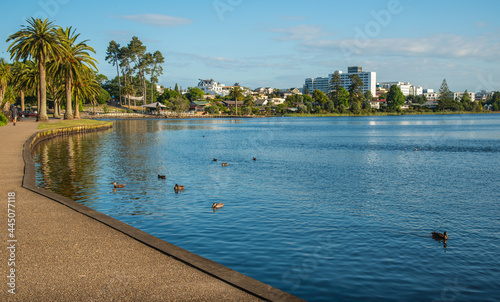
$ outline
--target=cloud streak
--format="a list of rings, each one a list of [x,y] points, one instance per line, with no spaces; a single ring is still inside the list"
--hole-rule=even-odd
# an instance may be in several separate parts
[[[195,21],[192,20],[178,17],[174,17],[165,15],[157,14],[138,14],[136,15],[127,15],[117,16],[117,18],[133,21],[143,24],[148,25],[155,27],[161,28],[174,27],[189,25]]]
[[[269,28],[265,30],[279,35],[273,39],[280,41],[296,41],[298,49],[304,52],[322,52],[339,55],[346,55],[364,57],[391,57],[395,56],[416,57],[475,59],[489,61],[499,61],[500,42],[497,33],[486,33],[482,35],[472,37],[453,34],[435,34],[427,36],[411,38],[381,38],[375,37],[371,38],[361,33],[350,38],[338,38],[317,25],[300,25],[283,28]]]

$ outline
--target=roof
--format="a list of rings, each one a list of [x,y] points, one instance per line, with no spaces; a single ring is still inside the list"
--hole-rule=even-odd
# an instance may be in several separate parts
[[[206,101],[194,101],[190,103],[192,104],[191,105],[201,106],[205,106],[209,103]]]
[[[158,108],[158,107],[162,108],[166,107],[166,106],[158,102],[154,102],[156,103],[146,104],[148,105],[143,105],[140,107],[149,108]]]

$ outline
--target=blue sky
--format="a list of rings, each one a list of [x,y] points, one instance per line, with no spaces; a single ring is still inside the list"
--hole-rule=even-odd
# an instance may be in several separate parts
[[[212,78],[227,85],[237,82],[248,87],[270,86],[278,88],[302,87],[305,77],[326,76],[336,70],[347,71],[348,66],[362,66],[364,71],[376,71],[378,81],[403,81],[437,90],[445,77],[452,91],[500,90],[500,2],[495,0],[467,1],[390,0],[378,1],[339,1],[317,0],[302,1],[222,0],[160,1],[129,1],[25,0],[4,2],[0,30],[0,57],[9,58],[7,37],[21,28],[30,16],[48,18],[63,27],[72,26],[96,51],[99,71],[109,77],[116,76],[116,68],[103,60],[109,41],[114,40],[124,46],[136,35],[145,44],[149,52],[160,50],[166,59],[160,84],[171,88],[177,83],[184,88],[197,85],[198,78]]]

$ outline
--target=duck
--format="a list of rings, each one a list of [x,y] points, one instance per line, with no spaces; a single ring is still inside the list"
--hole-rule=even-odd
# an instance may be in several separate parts
[[[215,158],[213,158],[213,161],[215,162],[219,161]]]
[[[222,163],[222,166],[228,166],[228,163]]]
[[[255,157],[253,157],[253,160],[256,161],[258,159]]]
[[[178,191],[179,190],[183,190],[186,188],[184,187],[186,186],[182,185],[175,184],[174,189],[174,190]]]
[[[212,208],[215,209],[222,208],[224,205],[224,203],[213,203]]]
[[[445,231],[444,233],[432,232],[432,238],[438,240],[447,240],[447,232]]]
[[[418,151],[417,147],[416,149],[415,147],[414,151]]]
[[[117,184],[116,181],[112,183],[110,183],[114,185],[114,188],[121,188],[125,187],[125,184]]]
[[[164,175],[158,175],[158,179],[166,179],[166,176]]]

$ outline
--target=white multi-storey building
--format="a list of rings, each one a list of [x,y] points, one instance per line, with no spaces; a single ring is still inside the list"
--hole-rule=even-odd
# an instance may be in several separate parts
[[[337,71],[334,73],[328,75],[328,77],[306,78],[303,90],[305,92],[306,88],[311,94],[315,90],[319,90],[325,93],[329,93],[333,88],[332,82],[334,74],[338,73],[340,77],[340,86],[348,90],[351,83],[352,85],[351,76],[355,74],[360,78],[363,83],[362,89],[363,93],[369,90],[374,97],[376,94],[376,72],[363,72],[362,67],[358,66],[354,66],[352,67],[348,67],[348,73],[342,73],[342,71]]]
[[[200,79],[200,82],[199,82],[197,87],[203,91],[206,94],[226,96],[229,93],[227,89],[224,89],[226,85],[217,82],[212,79],[208,80]]]
[[[414,95],[416,96],[421,95],[424,93],[423,88],[419,86],[415,86],[408,82],[382,82],[378,84],[379,86],[380,87],[389,91],[391,86],[395,85],[400,88],[404,96]]]
[[[464,95],[466,93],[464,92],[454,92],[453,95],[454,99],[460,101]],[[471,92],[467,92],[469,95],[470,100],[473,102],[475,102],[475,93]]]

